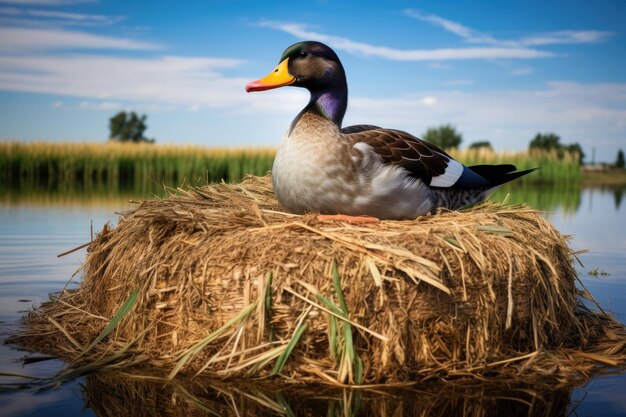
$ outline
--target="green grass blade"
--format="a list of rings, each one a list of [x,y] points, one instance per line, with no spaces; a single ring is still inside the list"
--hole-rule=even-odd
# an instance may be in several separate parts
[[[288,358],[295,347],[300,338],[308,326],[308,323],[302,322],[295,331],[290,341],[285,350],[278,358],[274,368],[271,375],[278,375],[282,370]]]
[[[352,332],[352,326],[348,323],[343,323],[342,325],[343,327],[344,345],[346,357],[352,366],[354,365],[354,359],[355,355],[353,343]]]
[[[282,393],[280,392],[276,392],[275,395],[277,401],[280,405],[282,410],[287,417],[295,417],[295,415],[293,411],[290,407],[286,399]]]
[[[478,227],[477,225],[477,230],[491,233],[498,234],[505,236],[513,236],[513,232],[508,228],[504,226],[496,225],[479,225]]]
[[[180,358],[173,369],[168,376],[167,379],[172,379],[188,361],[207,345],[218,337],[229,328],[240,321],[248,317],[257,306],[257,301],[249,305],[245,308],[236,316],[232,318],[221,327],[198,342],[184,353]]]
[[[355,354],[355,364],[354,373],[355,383],[360,385],[362,383],[363,371],[363,365],[358,355]]]
[[[106,327],[86,349],[79,356],[83,355],[89,351],[96,345],[106,337],[117,325],[131,310],[137,301],[137,296],[140,289],[135,289],[114,316]]]
[[[461,249],[462,249],[462,247],[456,238],[449,236],[444,236],[443,239],[447,242]]]
[[[346,318],[348,318],[348,314],[347,305],[342,291],[340,279],[335,262],[333,262],[332,275],[333,285],[339,299],[341,309]]]
[[[334,313],[341,317],[345,317],[345,315],[341,309],[334,304],[334,303],[324,296],[320,294],[315,294],[316,298],[320,304],[324,304],[323,305]]]
[[[275,339],[274,330],[271,322],[272,310],[272,281],[273,277],[271,272],[268,272],[265,277],[265,298],[264,302],[265,312],[265,323],[269,329],[269,340],[272,341]]]
[[[271,312],[272,306],[272,295],[271,288],[273,276],[272,278],[272,272],[268,272],[265,277],[265,288],[266,286],[265,298],[264,303],[265,301],[265,309],[267,312]]]

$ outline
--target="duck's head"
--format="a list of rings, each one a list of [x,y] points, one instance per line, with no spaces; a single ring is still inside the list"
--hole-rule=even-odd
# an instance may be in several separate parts
[[[286,49],[280,59],[278,66],[264,78],[246,83],[246,92],[262,91],[289,85],[299,87],[303,87],[315,94],[334,89],[347,89],[345,73],[338,57],[331,48],[319,42],[313,41],[307,41],[294,44]]]

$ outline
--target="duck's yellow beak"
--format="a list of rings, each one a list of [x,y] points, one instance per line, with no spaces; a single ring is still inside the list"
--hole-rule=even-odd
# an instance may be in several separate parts
[[[271,72],[263,78],[247,83],[245,88],[247,92],[262,91],[289,85],[295,82],[296,78],[289,73],[288,68],[288,62],[289,58],[286,58]]]

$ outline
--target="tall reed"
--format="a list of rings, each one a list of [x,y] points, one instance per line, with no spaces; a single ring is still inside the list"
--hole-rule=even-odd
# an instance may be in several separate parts
[[[237,182],[247,174],[264,175],[271,169],[275,152],[274,148],[209,148],[205,147],[122,143],[117,142],[97,143],[64,143],[36,142],[26,143],[11,141],[0,143],[0,188],[22,188],[73,189],[93,188],[93,184],[100,184],[112,189],[131,189],[146,193],[158,186],[198,185],[216,181]],[[538,171],[521,179],[525,183],[577,183],[580,179],[580,169],[577,154],[567,154],[560,156],[555,152],[496,152],[485,149],[452,151],[451,155],[467,165],[507,163],[515,164],[520,169],[539,167]]]
[[[450,154],[464,164],[469,166],[473,165],[488,164],[513,164],[520,170],[535,168],[539,168],[537,171],[524,177],[520,181],[527,183],[534,183],[539,182],[577,184],[581,178],[579,159],[578,153],[569,153],[567,152],[560,154],[556,151],[533,150],[529,151],[501,151],[497,152],[486,148],[480,148],[478,149],[452,150]]]
[[[116,186],[120,184],[136,189],[143,188],[152,188],[151,184],[178,186],[184,183],[194,185],[223,180],[229,182],[237,181],[247,174],[265,175],[271,168],[275,151],[269,148],[209,148],[197,146],[181,146],[121,143],[115,142],[100,143],[0,142],[0,184],[6,187],[15,185],[30,186],[66,187],[71,188],[75,185],[95,183]]]

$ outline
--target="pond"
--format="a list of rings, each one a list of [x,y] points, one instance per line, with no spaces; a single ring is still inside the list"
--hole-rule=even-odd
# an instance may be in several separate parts
[[[626,374],[597,377],[575,388],[552,388],[547,384],[539,386],[479,383],[469,387],[455,387],[434,383],[424,386],[389,391],[329,390],[314,388],[296,390],[251,386],[231,386],[220,384],[161,385],[150,381],[112,380],[96,375],[74,381],[57,388],[39,392],[15,384],[24,380],[16,377],[0,376],[0,416],[184,415],[291,415],[447,415],[542,415],[617,416],[626,415]],[[86,255],[84,249],[58,259],[58,254],[83,244],[107,222],[116,223],[117,212],[130,208],[129,195],[21,193],[5,191],[0,194],[0,337],[3,341],[18,330],[21,318],[28,310],[46,300],[51,292],[60,291]],[[526,202],[542,210],[563,234],[572,235],[571,246],[576,250],[590,250],[580,255],[583,266],[577,266],[581,279],[605,309],[610,311],[622,322],[626,321],[626,201],[622,201],[626,188],[540,188],[526,186],[502,189],[493,199],[501,199],[509,192],[512,202]],[[3,343],[0,347],[0,372],[52,377],[64,364],[56,360],[47,360],[24,365],[22,360],[27,354]]]

